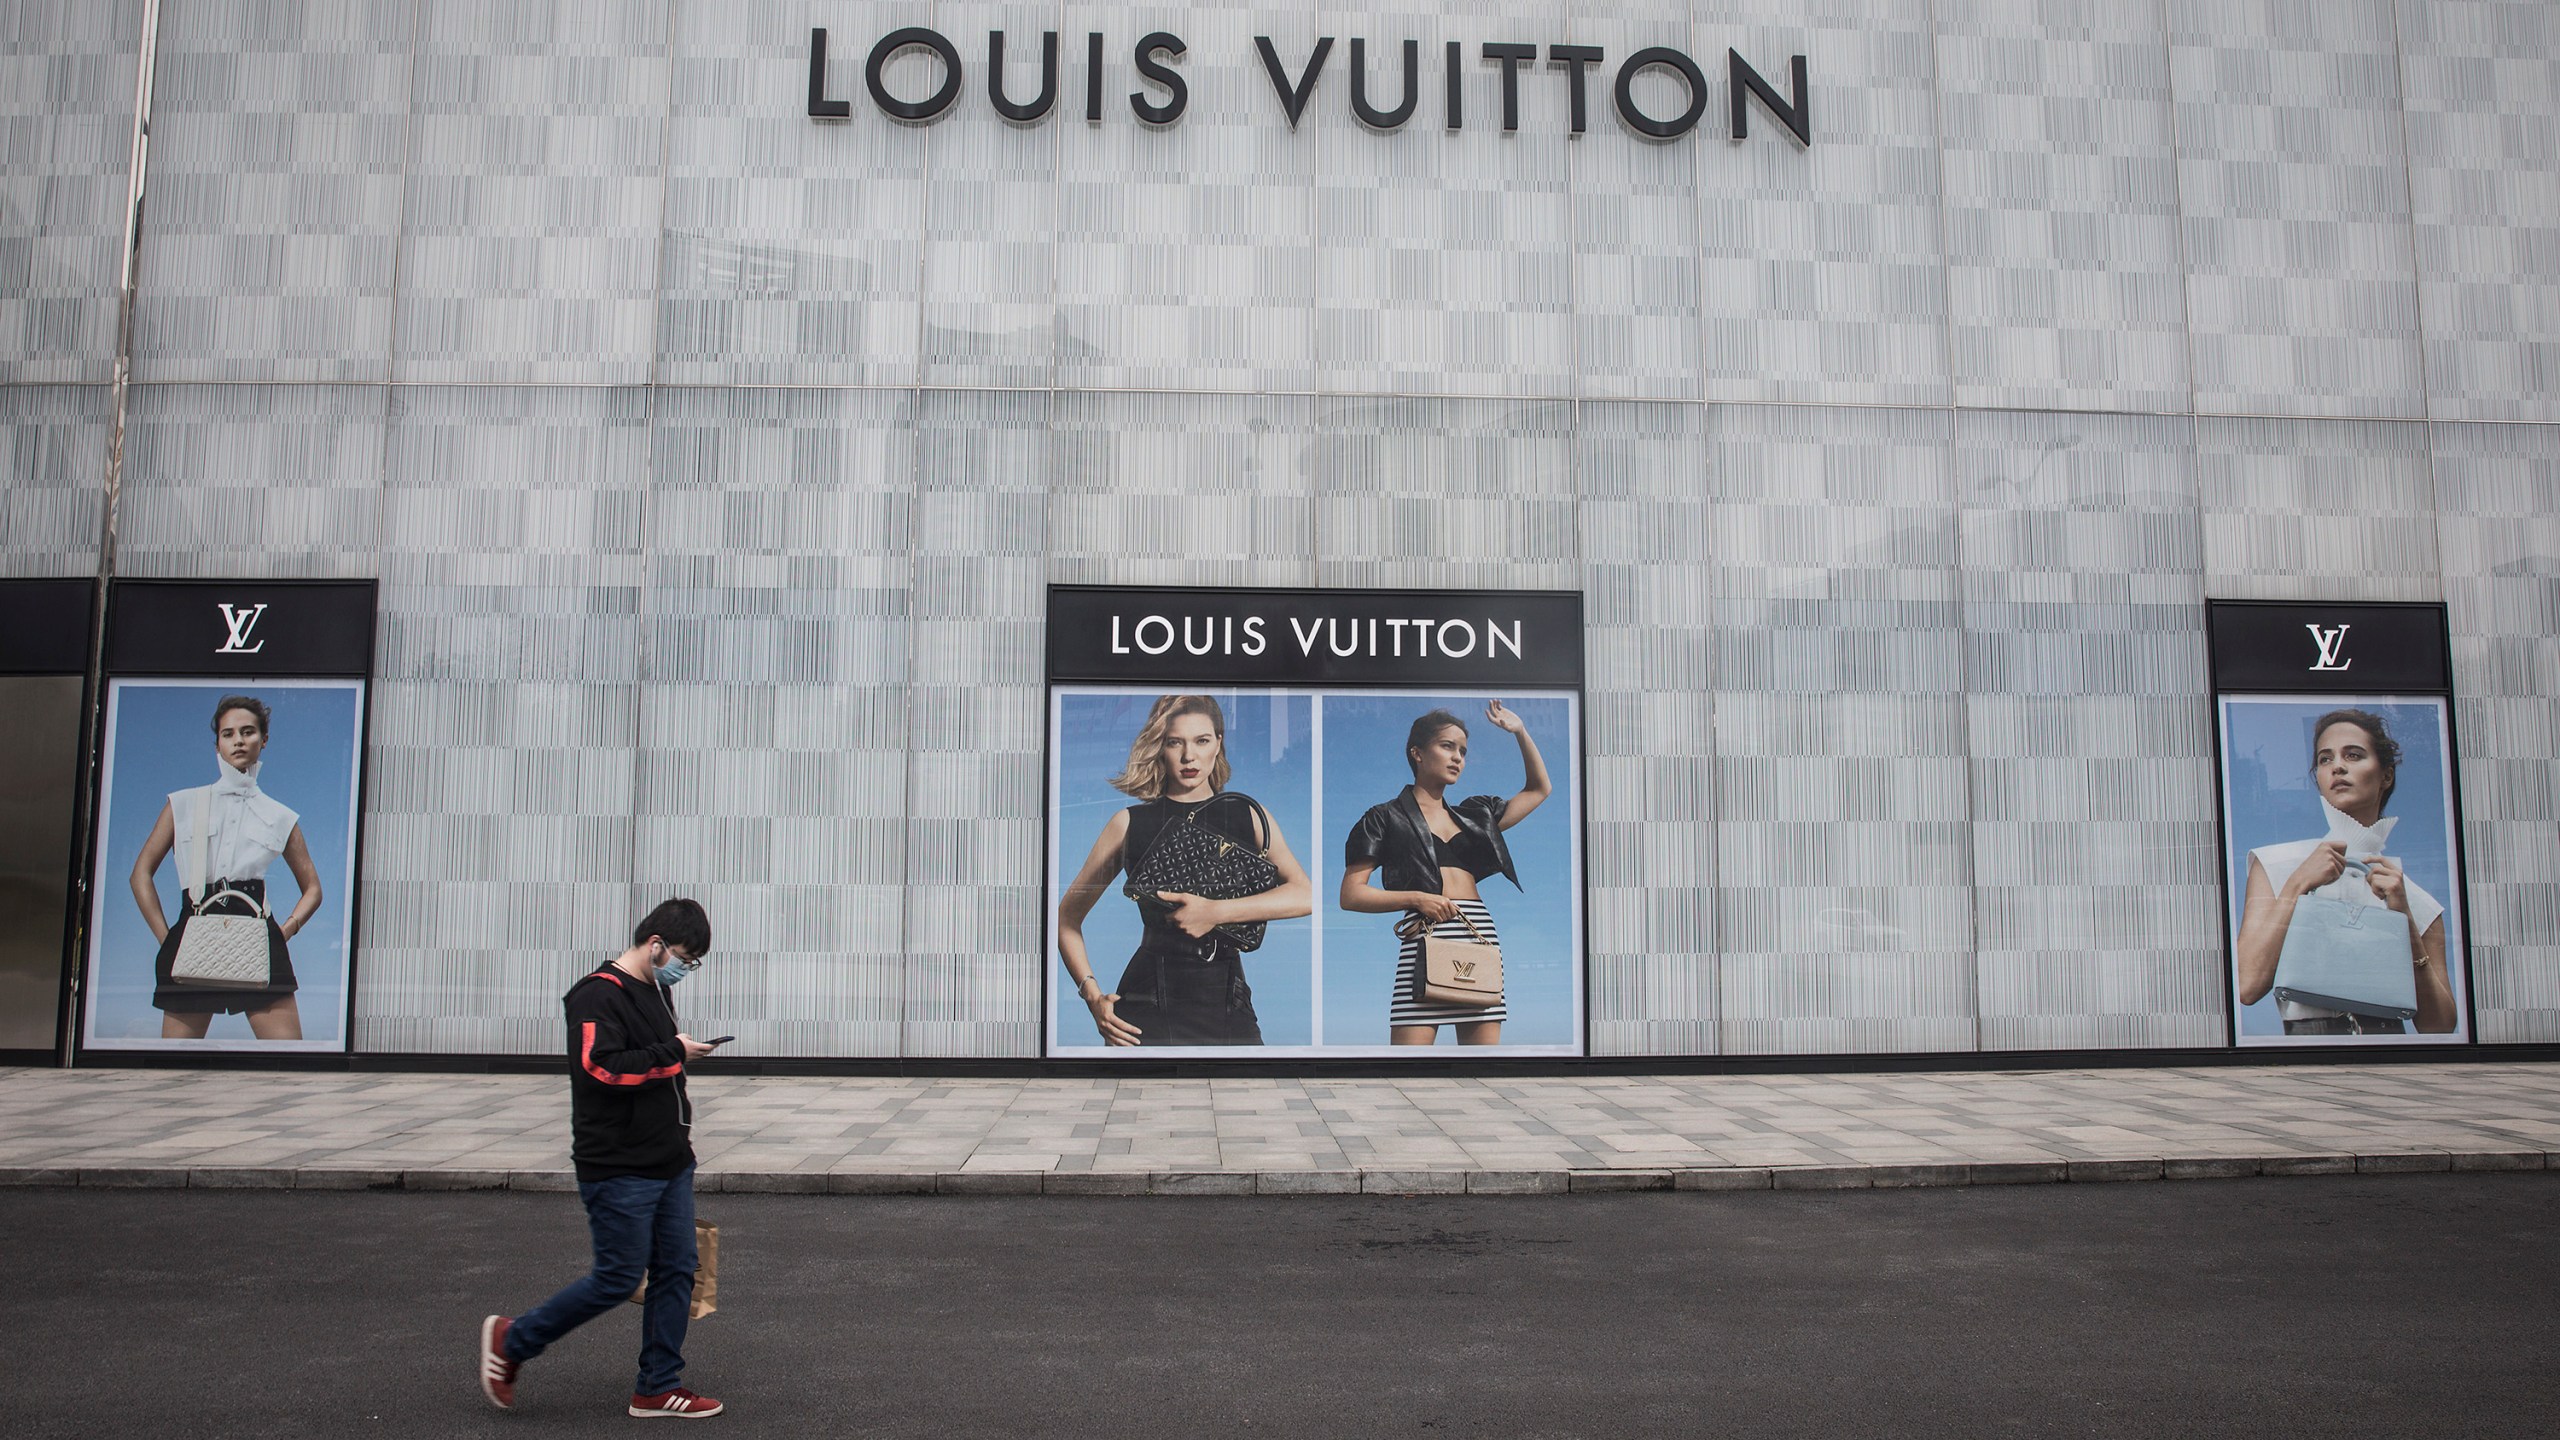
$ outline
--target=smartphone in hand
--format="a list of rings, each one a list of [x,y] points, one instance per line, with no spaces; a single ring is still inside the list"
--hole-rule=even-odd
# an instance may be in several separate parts
[[[700,1042],[715,1048],[730,1042],[738,1038],[733,1035],[725,1035]]]

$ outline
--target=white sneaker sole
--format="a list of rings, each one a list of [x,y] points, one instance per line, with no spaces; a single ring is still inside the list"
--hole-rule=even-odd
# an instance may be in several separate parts
[[[726,1405],[715,1405],[708,1408],[688,1410],[646,1409],[634,1406],[627,1407],[627,1413],[634,1418],[681,1418],[686,1419],[709,1418],[722,1414]]]
[[[496,1333],[502,1317],[491,1316],[484,1319],[481,1333],[480,1352],[480,1383],[485,1397],[500,1408],[511,1408],[511,1401],[499,1398],[489,1371],[489,1360],[496,1342]]]

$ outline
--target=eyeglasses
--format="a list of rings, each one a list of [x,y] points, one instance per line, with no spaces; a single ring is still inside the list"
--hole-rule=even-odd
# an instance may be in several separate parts
[[[699,970],[703,962],[700,958],[686,955],[662,943],[662,950],[667,959],[685,973],[689,974]]]

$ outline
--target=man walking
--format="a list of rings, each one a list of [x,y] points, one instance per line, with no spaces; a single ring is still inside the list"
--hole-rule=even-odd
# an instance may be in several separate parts
[[[627,1412],[634,1417],[705,1418],[722,1413],[722,1403],[679,1386],[695,1268],[694,1165],[684,1067],[715,1048],[679,1031],[669,991],[701,965],[712,941],[706,913],[696,901],[680,898],[661,903],[637,924],[630,948],[581,979],[564,997],[572,1094],[572,1155],[593,1241],[592,1271],[520,1317],[488,1316],[480,1340],[480,1385],[493,1404],[510,1408],[518,1369],[579,1325],[620,1305],[647,1279],[638,1376]]]

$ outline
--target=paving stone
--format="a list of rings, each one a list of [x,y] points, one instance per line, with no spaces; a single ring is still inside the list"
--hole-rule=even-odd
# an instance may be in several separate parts
[[[1148,1193],[1158,1195],[1250,1195],[1255,1193],[1255,1172],[1189,1171],[1157,1172],[1150,1177]]]
[[[2069,1178],[2067,1162],[2057,1161],[2022,1161],[1976,1162],[1968,1167],[1970,1183],[1976,1185],[2039,1184],[2064,1182]]]
[[[187,1187],[193,1189],[214,1189],[269,1190],[294,1188],[295,1174],[291,1168],[253,1166],[203,1167],[188,1171]]]
[[[456,1191],[495,1190],[508,1188],[511,1172],[499,1170],[459,1169],[422,1169],[402,1171],[401,1182],[404,1189],[419,1191]]]
[[[1127,1196],[1149,1194],[1150,1174],[1140,1171],[1053,1171],[1044,1173],[1040,1192],[1047,1195]]]
[[[1781,1190],[1837,1190],[1871,1188],[1874,1182],[1874,1166],[1787,1166],[1771,1168],[1771,1188]]]
[[[36,1166],[17,1166],[13,1167],[0,1167],[0,1188],[15,1187],[73,1187],[79,1182],[77,1170]]]
[[[919,1195],[937,1193],[937,1177],[933,1172],[835,1171],[823,1176],[823,1193],[834,1195]]]
[[[79,1171],[79,1187],[84,1188],[115,1189],[164,1188],[184,1188],[189,1172],[184,1169],[157,1167],[127,1166],[115,1167],[84,1168]]]
[[[1365,1164],[1372,1187],[1509,1188],[1511,1175],[1663,1171],[1690,1189],[1759,1183],[1757,1174],[1858,1168],[1874,1183],[1946,1182],[1961,1164],[1974,1184],[2093,1179],[2128,1161],[2177,1176],[2550,1167],[2560,1145],[2560,1067],[2537,1062],[1765,1077],[1558,1075],[1496,1078],[935,1080],[890,1077],[706,1077],[695,1087],[708,1119],[703,1193],[720,1193],[731,1176],[797,1175],[877,1156],[907,1176],[933,1177],[969,1164],[1052,1163],[1081,1171],[1253,1175],[1256,1193],[1289,1193],[1270,1175],[1342,1176],[1305,1183],[1344,1185]],[[555,1077],[11,1069],[0,1089],[0,1184],[244,1184],[243,1170],[292,1170],[297,1188],[396,1186],[408,1172],[504,1172],[510,1186],[559,1183],[568,1098]],[[807,1189],[814,1181],[741,1178],[740,1187]],[[2305,1142],[2319,1153],[2267,1158],[2264,1151]]]
[[[1467,1193],[1478,1195],[1534,1195],[1566,1193],[1569,1189],[1568,1173],[1560,1169],[1550,1170],[1487,1170],[1471,1172],[1467,1175]]]
[[[1773,1171],[1765,1167],[1719,1167],[1686,1169],[1674,1173],[1674,1189],[1694,1191],[1727,1191],[1766,1190],[1772,1188]]]
[[[727,1172],[723,1177],[724,1193],[811,1194],[827,1193],[830,1175],[821,1171],[785,1171],[760,1170]]]
[[[2075,1159],[2068,1162],[2068,1180],[2073,1183],[2154,1181],[2164,1178],[2164,1163],[2159,1158],[2146,1159]]]
[[[1035,1195],[1040,1194],[1046,1172],[1037,1170],[944,1172],[935,1177],[935,1193],[949,1195]]]
[[[2254,1157],[2188,1157],[2166,1159],[2163,1163],[2163,1177],[2170,1180],[2246,1178],[2260,1175],[2262,1161]]]
[[[2537,1151],[2510,1151],[2506,1152],[2454,1152],[2451,1157],[2451,1170],[2463,1172],[2510,1171],[2537,1171],[2549,1168],[2546,1153]]]
[[[2446,1172],[2452,1168],[2452,1156],[2443,1150],[2359,1155],[2356,1159],[2356,1172],[2363,1174],[2405,1174]]]
[[[2259,1173],[2264,1176],[2312,1176],[2350,1174],[2356,1173],[2356,1157],[2348,1154],[2310,1154],[2261,1157]]]
[[[305,1168],[296,1172],[294,1188],[306,1190],[353,1191],[398,1189],[401,1183],[401,1171],[386,1169],[337,1168]]]
[[[1362,1193],[1414,1195],[1421,1194],[1465,1194],[1467,1172],[1458,1170],[1396,1169],[1367,1169],[1360,1172]]]
[[[1868,1167],[1872,1185],[1876,1188],[1925,1188],[1966,1186],[1972,1183],[1970,1165],[1957,1163],[1927,1163],[1923,1164],[1887,1164]]]
[[[1568,1189],[1575,1193],[1600,1193],[1667,1190],[1674,1188],[1674,1172],[1666,1169],[1647,1170],[1635,1169],[1587,1169],[1568,1172]]]
[[[1305,1170],[1266,1170],[1256,1174],[1254,1193],[1269,1195],[1351,1194],[1361,1192],[1362,1172],[1350,1169],[1309,1169]]]

